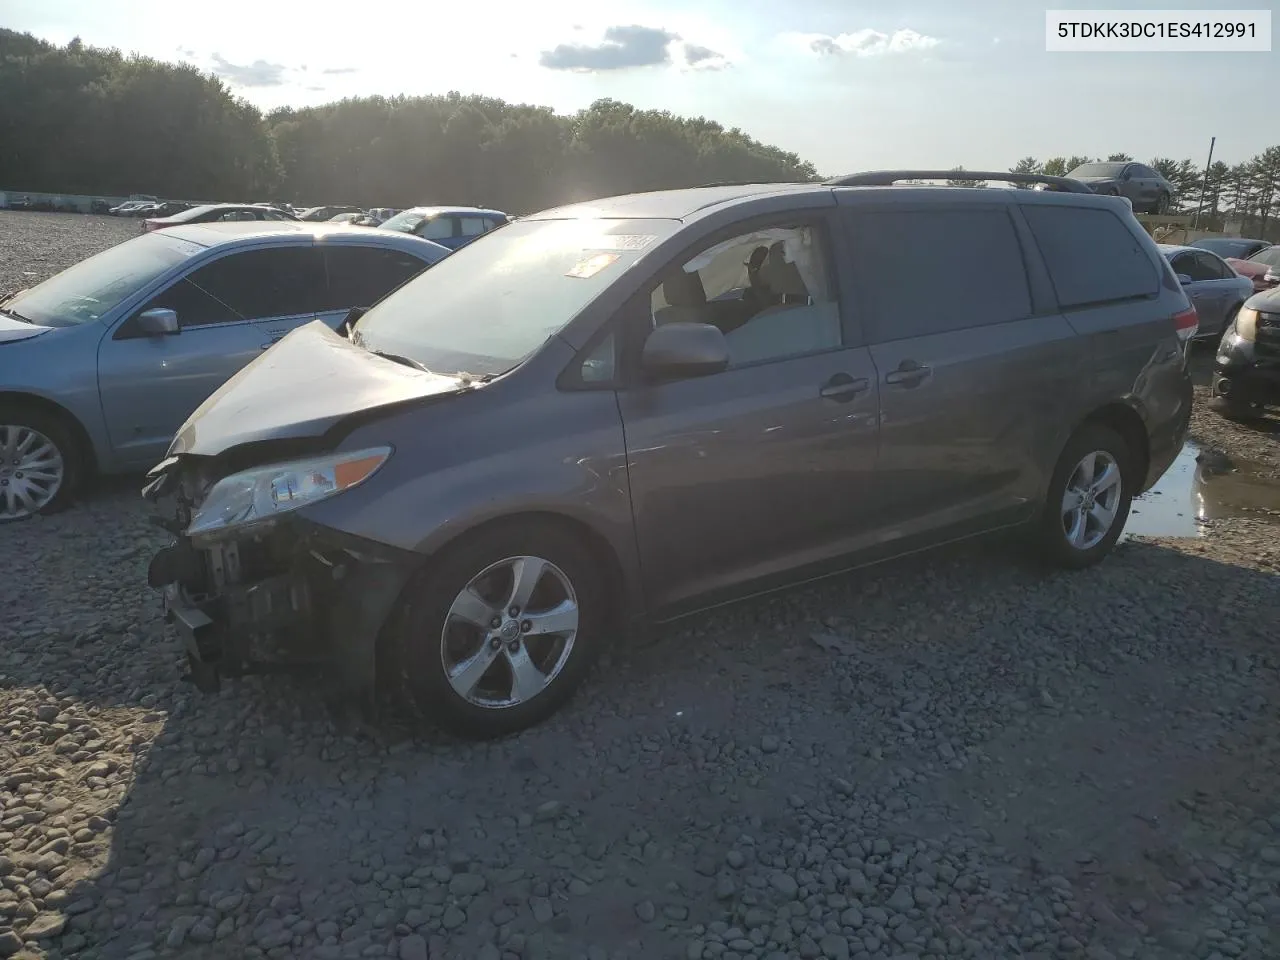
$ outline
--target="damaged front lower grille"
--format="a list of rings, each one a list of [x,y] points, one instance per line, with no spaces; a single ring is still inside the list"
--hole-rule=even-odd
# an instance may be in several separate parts
[[[175,538],[153,558],[148,574],[150,586],[162,590],[166,620],[175,626],[187,649],[191,680],[202,690],[217,690],[221,677],[329,666],[340,690],[368,692],[374,684],[376,642],[407,581],[423,560],[420,556],[374,543],[309,522],[296,513],[214,537],[189,537],[185,533],[212,486],[233,467],[204,458],[186,456],[165,461],[148,474],[143,496],[154,502],[172,502],[160,522]]]

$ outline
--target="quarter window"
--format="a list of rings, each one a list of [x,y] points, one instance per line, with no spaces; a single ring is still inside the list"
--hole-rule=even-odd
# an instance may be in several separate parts
[[[1100,208],[1026,204],[1023,211],[1044,259],[1061,307],[1068,309],[1150,296],[1158,293],[1160,278],[1147,250],[1127,225],[1109,209]]]
[[[827,251],[821,231],[811,224],[757,229],[714,244],[681,265],[672,267],[649,295],[651,326],[674,322],[708,323],[721,329],[728,343],[731,367],[782,359],[838,348],[842,343],[839,308],[827,272]]]
[[[1008,212],[1003,209],[944,209],[854,212],[849,216],[851,245],[858,300],[865,311],[874,342],[886,342],[1023,319],[1031,314],[1032,308],[1021,247]]]

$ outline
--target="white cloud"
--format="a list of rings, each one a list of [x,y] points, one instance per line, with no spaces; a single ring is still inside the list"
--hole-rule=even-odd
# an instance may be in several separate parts
[[[825,56],[852,56],[860,58],[923,52],[938,46],[941,41],[908,28],[899,29],[889,33],[868,28],[837,35],[819,34],[786,34],[785,39],[792,45],[797,45],[814,54]]]

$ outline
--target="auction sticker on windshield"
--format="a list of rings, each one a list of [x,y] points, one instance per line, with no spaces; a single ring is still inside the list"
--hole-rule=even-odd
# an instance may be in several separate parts
[[[600,242],[595,245],[596,249],[604,250],[635,251],[641,250],[648,246],[656,239],[656,235],[620,235],[607,235],[600,237]]]
[[[577,278],[589,278],[594,276],[620,259],[620,255],[615,253],[599,253],[581,260],[566,272],[565,276]]]

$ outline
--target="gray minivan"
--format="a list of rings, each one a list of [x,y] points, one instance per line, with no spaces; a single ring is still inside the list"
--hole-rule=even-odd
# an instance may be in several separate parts
[[[661,621],[733,599],[996,529],[1025,526],[1051,561],[1075,569],[1100,561],[1118,540],[1133,496],[1151,487],[1182,446],[1193,399],[1185,354],[1197,317],[1168,264],[1121,199],[1096,196],[1074,182],[1046,178],[1048,191],[887,185],[920,174],[906,171],[806,184],[726,185],[603,199],[523,217],[454,254],[361,316],[347,340],[319,323],[297,329],[235,377],[184,424],[143,495],[174,500],[173,544],[155,556],[148,576],[185,639],[194,679],[201,687],[268,665],[325,663],[356,692],[391,682],[441,723],[465,736],[499,736],[544,719],[570,695],[603,645],[633,619]]]

